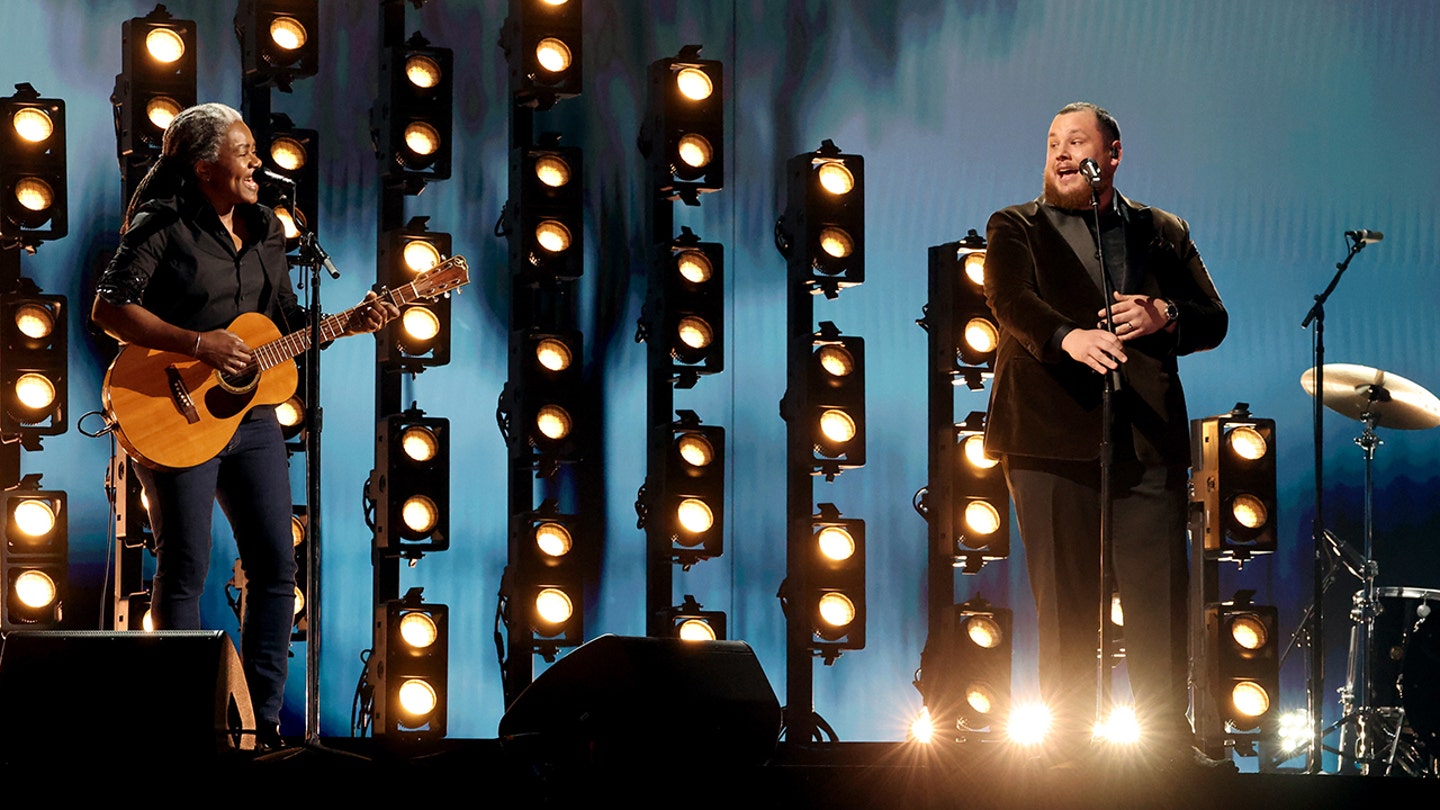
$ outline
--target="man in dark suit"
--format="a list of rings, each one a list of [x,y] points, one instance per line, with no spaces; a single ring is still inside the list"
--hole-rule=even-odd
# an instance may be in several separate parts
[[[1123,609],[1127,667],[1143,737],[1174,761],[1190,757],[1191,733],[1185,714],[1188,702],[1186,514],[1189,425],[1175,358],[1218,345],[1226,333],[1228,317],[1182,218],[1125,199],[1113,189],[1113,178],[1123,154],[1118,125],[1109,113],[1090,103],[1063,107],[1050,126],[1041,198],[1000,210],[989,219],[985,291],[1001,328],[986,440],[987,452],[1001,459],[1014,500],[1038,613],[1041,693],[1053,716],[1052,739],[1061,759],[1075,755],[1087,741],[1094,716],[1097,626],[1100,610],[1099,532],[1102,377],[1118,368],[1119,384],[1113,399],[1113,573]],[[1091,209],[1092,186],[1079,169],[1087,157],[1098,165],[1099,233]],[[1114,332],[1106,330],[1102,271],[1112,280]]]

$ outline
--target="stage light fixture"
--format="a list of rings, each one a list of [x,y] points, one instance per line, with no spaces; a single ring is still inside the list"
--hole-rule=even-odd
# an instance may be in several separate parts
[[[811,433],[813,449],[812,466],[830,478],[844,470],[864,466],[866,460],[865,371],[864,339],[842,335],[833,323],[822,322],[817,333],[798,339],[808,341],[810,348],[810,358],[806,368],[803,417]]]
[[[1245,403],[1238,403],[1231,413],[1192,421],[1192,443],[1196,462],[1192,500],[1202,505],[1204,550],[1213,559],[1244,560],[1253,555],[1274,552],[1277,546],[1276,519],[1278,515],[1275,420],[1252,417]]]
[[[513,517],[511,521],[512,571],[511,611],[518,611],[517,621],[528,630],[532,650],[552,657],[557,647],[581,644],[583,629],[582,575],[584,551],[580,546],[583,536],[578,515],[561,513],[555,500],[547,499],[538,508]]]
[[[67,431],[66,413],[68,397],[67,348],[68,341],[67,300],[64,296],[42,294],[32,281],[21,278],[16,293],[5,295],[0,306],[0,369],[0,431],[27,436],[57,435]]]
[[[725,431],[722,427],[702,425],[694,410],[680,410],[677,421],[658,427],[655,445],[664,454],[658,465],[651,464],[651,468],[664,476],[658,491],[648,494],[649,503],[644,522],[658,521],[672,559],[687,567],[698,561],[719,556],[723,553],[725,497]]]
[[[16,94],[0,99],[0,249],[18,246],[32,248],[41,241],[59,239],[68,234],[68,208],[65,104],[62,100],[41,98],[30,83],[16,84]]]
[[[376,607],[375,650],[370,662],[374,671],[373,733],[388,744],[403,745],[444,738],[448,725],[448,605],[423,602],[421,588],[413,588],[401,599],[388,601]]]
[[[389,181],[414,180],[423,181],[448,179],[451,175],[453,104],[453,50],[431,46],[418,32],[402,46],[389,48],[381,61],[379,85],[387,95],[372,111],[372,130],[377,139],[376,146],[383,177]]]
[[[537,460],[547,469],[556,462],[578,460],[578,433],[583,415],[581,400],[581,379],[582,335],[575,330],[520,330],[511,340],[512,393],[516,394],[511,413],[513,420],[509,429],[516,434],[511,444],[514,453]]]
[[[415,301],[401,306],[401,315],[381,329],[378,358],[388,369],[412,371],[448,364],[451,356],[451,301],[448,295],[432,299]],[[433,268],[451,255],[451,234],[428,231],[428,217],[414,217],[402,228],[387,231],[380,243],[381,284],[392,290],[414,281],[417,276]]]
[[[953,552],[957,566],[963,562],[967,570],[974,570],[984,562],[1008,558],[1010,551],[1010,501],[1008,488],[998,460],[985,454],[983,443],[987,413],[977,411],[969,414],[964,422],[954,425],[955,445],[949,456],[954,471],[949,496],[955,534]]]
[[[788,261],[792,281],[833,299],[841,289],[863,283],[865,279],[864,244],[864,158],[858,155],[843,154],[829,139],[818,150],[791,158],[787,163],[788,185],[788,208],[777,228],[777,245]]]
[[[510,151],[510,188],[519,192],[508,206],[511,264],[522,283],[544,286],[579,279],[583,273],[583,215],[580,179],[583,175],[582,150],[575,148],[560,148],[558,135],[547,134],[539,146],[518,146]]]
[[[1253,591],[1239,591],[1231,602],[1207,604],[1205,609],[1206,655],[1206,685],[1223,721],[1230,730],[1238,732],[1254,731],[1278,715],[1279,683],[1279,661],[1278,612],[1275,607],[1253,604]]]
[[[241,49],[242,68],[247,81],[258,87],[274,85],[288,92],[294,79],[313,76],[318,72],[320,34],[318,0],[241,0],[235,14],[234,25]]]
[[[375,502],[375,538],[379,549],[405,555],[449,549],[450,456],[449,419],[425,416],[423,411],[413,408],[402,413],[384,417],[376,426],[376,468],[370,481],[370,496]]]
[[[724,248],[721,244],[703,242],[687,227],[682,227],[680,236],[673,240],[668,251],[660,255],[653,278],[658,277],[662,283],[653,286],[646,306],[661,334],[648,333],[645,340],[663,341],[671,360],[671,372],[680,388],[692,387],[700,376],[718,373],[724,370]]]
[[[1038,702],[1014,702],[1006,723],[1005,734],[1011,742],[1024,746],[1031,746],[1041,744],[1048,737],[1052,723],[1052,716],[1047,706]]]
[[[308,605],[309,601],[308,582],[309,556],[309,523],[308,508],[303,505],[292,505],[291,536],[297,567],[295,582],[295,600],[291,636],[291,641],[306,641],[308,632]]]
[[[699,194],[721,190],[724,185],[724,128],[723,67],[719,61],[699,59],[700,45],[688,45],[677,56],[652,62],[649,68],[649,96],[640,138],[641,151],[647,158],[647,170],[652,191],[665,199],[680,199],[691,205],[697,205]]]
[[[115,90],[111,98],[114,107],[118,157],[143,164],[158,156],[164,131],[176,114],[196,103],[197,52],[195,21],[174,19],[162,4],[145,17],[130,19],[122,24],[122,72],[116,76]]]
[[[508,17],[502,28],[500,43],[506,55],[512,99],[516,105],[547,109],[560,100],[578,95],[582,90],[582,3],[578,0],[511,0]]]
[[[41,629],[58,625],[62,619],[68,583],[68,506],[66,492],[39,489],[39,475],[25,476],[17,487],[3,493],[3,544],[0,548],[0,567],[4,590],[3,614],[0,618],[0,630]]]
[[[830,662],[843,650],[864,649],[866,634],[865,521],[843,518],[833,503],[819,503],[815,514],[806,523],[811,539],[806,557],[808,592],[805,598],[805,610],[809,613],[812,629],[811,646]]]
[[[285,225],[288,252],[298,248],[300,233],[317,231],[319,227],[318,215],[320,140],[318,130],[298,128],[286,114],[271,114],[269,122],[256,123],[254,135],[266,170],[294,181],[291,185],[256,176],[260,184],[260,202],[274,209]]]
[[[920,673],[915,684],[938,727],[952,737],[957,733],[997,730],[1003,722],[1009,725],[1011,735],[1021,732],[1010,710],[1013,645],[1013,615],[1010,610],[994,606],[982,597],[978,596],[952,608],[944,614],[937,630],[930,635],[922,653]]]
[[[276,418],[281,427],[283,437],[287,443],[303,443],[305,426],[305,404],[299,394],[297,393],[275,407]]]

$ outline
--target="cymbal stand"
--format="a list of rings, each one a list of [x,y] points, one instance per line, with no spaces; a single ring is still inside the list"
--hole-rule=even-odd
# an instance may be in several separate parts
[[[1373,705],[1374,697],[1372,685],[1372,648],[1375,620],[1380,610],[1375,597],[1375,584],[1378,574],[1378,565],[1374,557],[1373,468],[1375,450],[1382,442],[1374,430],[1378,417],[1368,410],[1362,417],[1364,430],[1353,442],[1361,448],[1365,458],[1364,487],[1364,547],[1359,574],[1364,586],[1355,594],[1350,615],[1352,622],[1347,668],[1347,682],[1340,691],[1342,707],[1340,753],[1342,772],[1347,762],[1346,754],[1351,750],[1347,732],[1354,726],[1353,762],[1359,765],[1362,773],[1369,775],[1375,760],[1374,753],[1382,748],[1376,735],[1380,731],[1378,709]],[[1371,402],[1376,401],[1379,388],[1373,385],[1368,393]]]

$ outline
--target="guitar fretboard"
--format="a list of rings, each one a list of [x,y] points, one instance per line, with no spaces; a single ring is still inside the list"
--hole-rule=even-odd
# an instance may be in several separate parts
[[[291,333],[254,349],[249,369],[264,371],[287,361],[309,349],[312,343],[312,332],[308,327]],[[361,324],[367,304],[363,302],[342,312],[322,318],[319,327],[322,343],[335,340]],[[376,300],[388,302],[397,306],[404,306],[424,297],[417,292],[415,281],[394,290],[381,293]]]

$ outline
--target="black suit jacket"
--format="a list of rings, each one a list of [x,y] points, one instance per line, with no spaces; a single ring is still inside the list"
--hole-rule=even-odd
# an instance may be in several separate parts
[[[992,456],[1007,454],[1064,460],[1087,460],[1099,458],[1102,378],[1088,367],[1069,358],[1052,338],[1063,328],[1094,328],[1104,296],[1064,237],[1050,221],[1038,200],[996,211],[987,223],[986,298],[1001,327],[986,435],[986,449]],[[1187,222],[1172,214],[1125,200],[1117,194],[1117,203],[1126,221],[1127,268],[1125,293],[1153,295],[1173,302],[1180,312],[1176,331],[1152,334],[1126,343],[1125,385],[1115,402],[1120,421],[1131,426],[1135,455],[1146,464],[1190,465],[1190,436],[1184,397],[1177,371],[1176,356],[1217,346],[1227,332],[1228,316],[1190,236]]]

